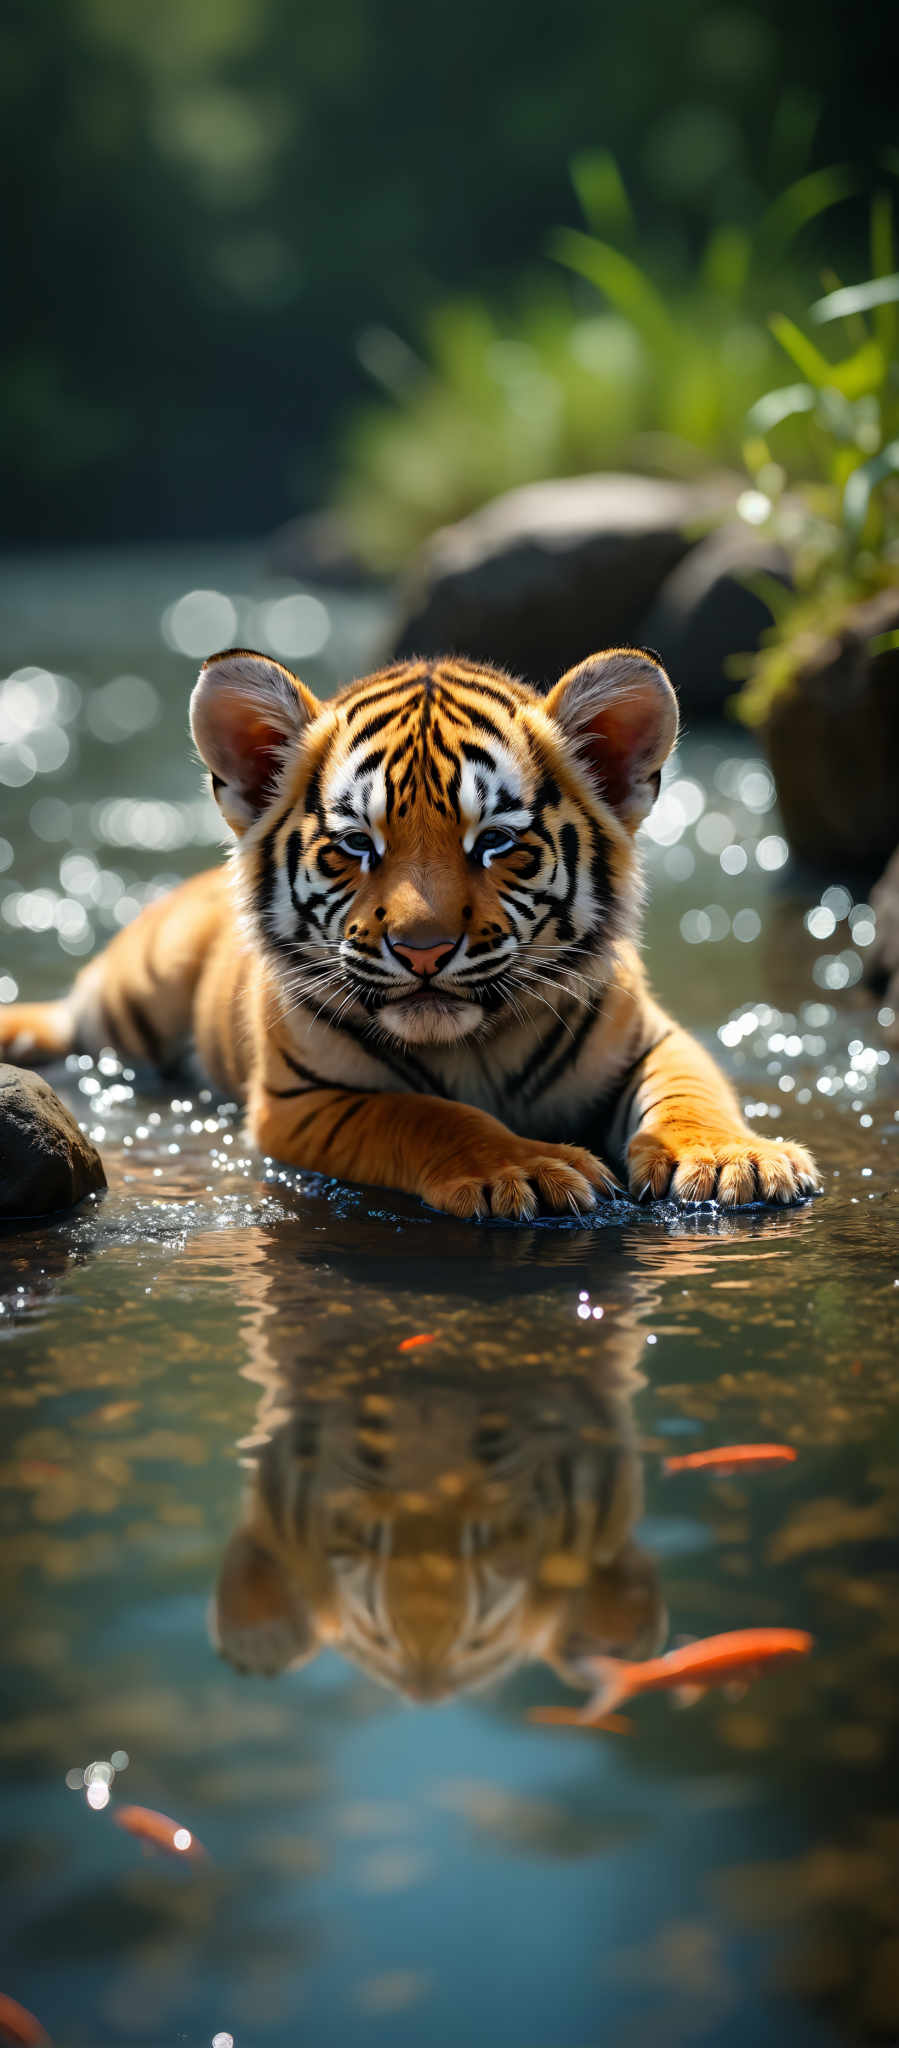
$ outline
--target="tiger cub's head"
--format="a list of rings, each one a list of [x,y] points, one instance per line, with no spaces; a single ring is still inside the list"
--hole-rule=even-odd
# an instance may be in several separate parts
[[[601,984],[603,964],[632,918],[638,885],[633,833],[656,799],[661,768],[677,737],[677,704],[665,672],[651,655],[624,647],[597,654],[567,673],[545,696],[497,671],[457,659],[407,662],[354,683],[323,705],[286,668],[263,654],[231,649],[203,665],[191,702],[192,730],[223,815],[239,839],[244,907],[292,999],[313,993],[325,1012],[342,1004],[404,1042],[451,1043],[527,1011],[543,976],[576,992]]]

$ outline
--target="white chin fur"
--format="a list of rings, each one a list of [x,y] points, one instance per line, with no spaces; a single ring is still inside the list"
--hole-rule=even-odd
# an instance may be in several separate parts
[[[392,1036],[407,1043],[429,1044],[452,1043],[471,1035],[483,1019],[480,1004],[469,1001],[453,1003],[435,998],[433,1002],[391,1003],[378,1012],[378,1024]]]

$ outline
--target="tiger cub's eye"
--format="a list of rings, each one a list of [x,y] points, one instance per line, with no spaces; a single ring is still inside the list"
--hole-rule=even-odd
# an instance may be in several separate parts
[[[491,857],[508,852],[515,846],[517,834],[507,828],[499,827],[488,827],[479,833],[472,850],[474,858],[478,860],[484,865],[489,865]]]
[[[352,831],[342,835],[337,842],[338,847],[355,858],[363,858],[374,851],[373,843],[369,835],[363,831]]]

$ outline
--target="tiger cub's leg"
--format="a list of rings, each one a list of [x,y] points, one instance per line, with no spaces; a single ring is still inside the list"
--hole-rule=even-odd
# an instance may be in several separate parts
[[[714,1199],[728,1208],[760,1200],[788,1204],[820,1190],[820,1177],[811,1154],[798,1143],[762,1138],[744,1124],[735,1096],[712,1059],[686,1032],[671,1026],[642,1057],[625,1090],[613,1128],[616,1146],[626,1158],[630,1191],[639,1200],[669,1195],[683,1201]]]
[[[0,1057],[22,1064],[39,1065],[76,1050],[95,1054],[108,1045],[124,1056],[162,1066],[172,1059],[191,1031],[194,994],[209,948],[222,924],[225,872],[217,870],[196,877],[145,909],[113,939],[107,948],[81,970],[68,994],[53,1002],[0,1005]]]
[[[4,1005],[0,1010],[0,1059],[23,1066],[41,1066],[75,1049],[76,1040],[73,1031],[73,989],[67,997],[52,1001]]]
[[[249,1132],[262,1151],[284,1162],[359,1183],[382,1185],[417,1195],[432,1206],[460,1217],[496,1216],[525,1221],[541,1213],[581,1213],[594,1207],[598,1197],[621,1193],[613,1174],[593,1155],[580,1147],[518,1137],[497,1119],[475,1108],[431,1096],[357,1092],[314,1083],[315,1077],[297,1068],[289,1058],[269,1045],[264,1067],[250,1087]]]

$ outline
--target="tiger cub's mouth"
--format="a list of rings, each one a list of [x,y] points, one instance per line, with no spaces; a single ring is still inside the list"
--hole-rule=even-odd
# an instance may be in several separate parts
[[[483,1015],[482,1005],[471,997],[458,995],[435,988],[426,987],[399,994],[380,1005],[376,1013],[379,1025],[397,1039],[410,1043],[450,1043],[468,1036],[479,1026]]]

